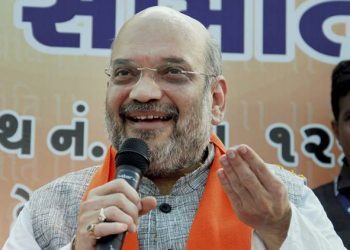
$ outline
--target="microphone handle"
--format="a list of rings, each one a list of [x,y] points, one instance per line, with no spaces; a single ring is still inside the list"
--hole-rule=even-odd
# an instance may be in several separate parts
[[[121,250],[122,248],[126,232],[115,235],[111,235],[103,237],[97,241],[97,250]]]
[[[117,168],[117,178],[121,178],[128,182],[135,190],[138,190],[139,185],[141,177],[141,170],[133,166],[127,165],[122,165]],[[103,237],[97,240],[97,245],[96,249],[99,250],[121,250],[122,248],[126,232],[116,234]]]

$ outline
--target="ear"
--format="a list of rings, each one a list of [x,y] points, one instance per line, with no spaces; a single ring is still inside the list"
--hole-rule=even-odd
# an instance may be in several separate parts
[[[226,101],[227,88],[227,84],[225,78],[221,75],[216,78],[216,82],[212,84],[211,88],[211,92],[213,100],[212,105],[212,124],[214,125],[218,125],[223,120],[224,116]]]
[[[339,139],[339,135],[338,122],[336,120],[332,120],[331,124],[333,132],[339,143],[340,143]]]

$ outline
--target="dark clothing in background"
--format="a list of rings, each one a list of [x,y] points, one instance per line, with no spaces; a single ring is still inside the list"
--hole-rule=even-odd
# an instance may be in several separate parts
[[[323,185],[313,190],[323,206],[326,212],[328,217],[334,225],[335,230],[342,240],[346,248],[350,250],[350,209],[349,213],[340,202],[336,196],[335,187],[337,186],[332,182]],[[338,178],[338,183],[337,188],[338,192],[344,196],[350,201],[350,169],[349,164],[345,163]]]

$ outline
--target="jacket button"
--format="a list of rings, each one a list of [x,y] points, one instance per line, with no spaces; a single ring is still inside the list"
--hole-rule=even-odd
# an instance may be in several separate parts
[[[166,203],[163,203],[159,205],[159,210],[164,213],[169,213],[171,210],[172,209],[170,205]]]

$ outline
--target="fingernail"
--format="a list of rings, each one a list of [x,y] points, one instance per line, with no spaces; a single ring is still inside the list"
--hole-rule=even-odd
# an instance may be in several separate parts
[[[138,210],[141,210],[142,208],[141,202],[138,202],[137,205]]]
[[[127,229],[128,231],[128,225],[123,223],[121,223],[122,230],[126,231]]]
[[[227,154],[230,159],[234,159],[235,158],[235,154],[234,151],[228,151]]]
[[[248,148],[244,145],[242,145],[239,149],[241,153],[245,154],[248,150]]]
[[[136,232],[137,228],[135,224],[132,224],[130,228],[131,233],[132,232]]]
[[[225,166],[228,166],[228,162],[227,157],[223,156],[221,159],[221,164]]]

